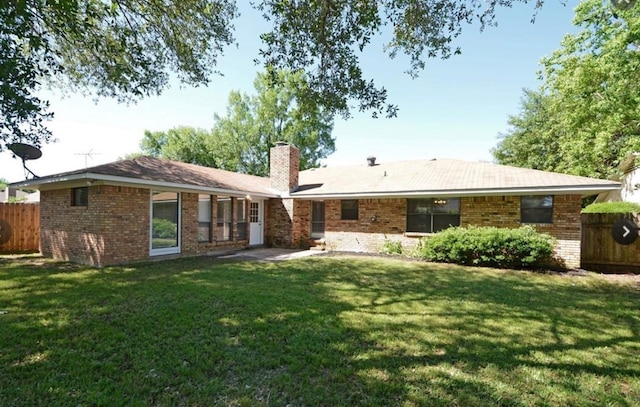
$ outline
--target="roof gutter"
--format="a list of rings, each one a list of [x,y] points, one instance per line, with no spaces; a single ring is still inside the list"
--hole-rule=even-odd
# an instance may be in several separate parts
[[[358,198],[362,199],[373,198],[400,198],[423,197],[459,197],[482,196],[523,195],[531,195],[566,194],[570,195],[579,194],[584,197],[598,194],[602,192],[620,190],[620,185],[604,184],[600,185],[594,184],[595,185],[583,186],[535,187],[509,188],[471,189],[433,190],[413,191],[367,192],[318,193],[318,194],[299,192],[290,194],[292,198],[305,199],[351,199]]]
[[[56,189],[58,188],[49,187],[56,183],[78,184],[79,183],[94,185],[101,184],[113,184],[123,186],[148,187],[155,187],[179,191],[228,195],[240,196],[249,194],[248,195],[265,198],[275,198],[280,196],[274,193],[251,191],[242,191],[223,188],[214,188],[195,185],[188,185],[170,182],[148,180],[92,173],[81,173],[47,178],[39,178],[10,184],[10,186],[17,188],[28,188],[39,187],[40,190]]]

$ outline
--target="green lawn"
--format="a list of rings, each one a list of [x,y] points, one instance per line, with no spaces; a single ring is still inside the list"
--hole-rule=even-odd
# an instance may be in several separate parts
[[[0,405],[85,406],[211,406],[346,406],[355,405],[378,406],[558,406],[640,406],[640,291],[635,286],[611,284],[594,277],[571,277],[366,258],[311,258],[280,263],[224,262],[198,258],[132,266],[95,269],[34,258],[14,259],[0,258],[0,311],[0,360]]]

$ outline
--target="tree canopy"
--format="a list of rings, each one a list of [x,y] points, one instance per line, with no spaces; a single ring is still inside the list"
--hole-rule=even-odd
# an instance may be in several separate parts
[[[226,169],[220,159],[220,155],[219,150],[215,149],[215,144],[209,131],[204,129],[198,129],[186,126],[181,126],[164,131],[156,131],[158,132],[145,131],[144,136],[140,143],[142,154],[135,154],[132,156],[146,155],[178,161],[206,166]]]
[[[48,102],[36,96],[45,81],[56,87],[129,101],[161,93],[168,85],[172,71],[182,82],[192,85],[208,85],[225,48],[234,43],[234,22],[239,14],[234,0],[4,0],[0,6],[0,152],[9,142],[20,141],[38,145],[50,141],[51,135],[43,122],[51,117]],[[271,25],[271,30],[260,35],[263,45],[258,58],[266,67],[306,71],[308,86],[300,99],[301,104],[319,104],[327,113],[348,116],[352,108],[393,117],[398,108],[388,101],[386,90],[363,75],[359,59],[374,39],[382,38],[389,58],[403,53],[409,58],[408,74],[415,76],[423,69],[427,58],[447,58],[460,50],[452,44],[465,24],[480,21],[482,27],[493,24],[496,8],[531,2],[540,7],[544,0],[393,0],[373,1],[351,0],[259,0],[251,3]]]
[[[602,178],[614,175],[621,160],[632,152],[640,150],[640,63],[640,16],[637,5],[630,10],[617,10],[606,0],[585,0],[576,7],[574,23],[579,29],[575,34],[566,35],[559,49],[542,61],[541,79],[543,83],[539,90],[525,90],[519,114],[509,117],[510,128],[493,152],[496,159],[500,163]]]
[[[234,1],[218,0],[63,0],[57,1],[35,0],[6,0],[0,7],[0,122],[1,151],[4,144],[15,141],[29,142],[36,145],[49,141],[52,136],[42,121],[51,117],[47,103],[36,96],[44,80],[58,87],[114,98],[120,101],[130,101],[159,93],[168,86],[171,72],[175,73],[182,82],[193,85],[207,84],[224,47],[234,42],[232,21],[238,15]]]
[[[181,127],[159,132],[146,132],[141,144],[142,153],[153,156],[266,177],[269,173],[269,151],[276,141],[285,141],[296,145],[300,151],[300,166],[302,170],[320,166],[320,161],[335,151],[335,141],[331,136],[333,125],[332,115],[327,113],[320,106],[298,103],[308,87],[305,77],[302,72],[278,71],[280,72],[258,74],[254,82],[256,94],[251,96],[237,91],[230,92],[226,114],[222,116],[214,114],[214,128],[210,131],[185,127]],[[270,77],[275,75],[278,81],[272,82]]]

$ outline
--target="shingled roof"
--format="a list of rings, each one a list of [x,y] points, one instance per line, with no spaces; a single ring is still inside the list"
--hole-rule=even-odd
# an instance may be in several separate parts
[[[604,191],[618,189],[621,185],[616,182],[481,162],[471,162],[447,159],[420,160],[383,163],[372,166],[365,165],[359,166],[323,168],[301,171],[299,178],[299,189],[290,196],[302,198],[331,198],[399,196],[470,196],[474,195],[572,193],[588,196]]]
[[[255,176],[173,161],[144,156],[137,158],[119,161],[75,171],[67,172],[18,183],[16,184],[23,187],[36,186],[44,186],[55,183],[73,183],[81,180],[88,181],[104,181],[112,183],[131,184],[218,193],[254,194],[259,196],[272,197],[278,196],[270,187],[270,182],[269,178]]]
[[[470,162],[446,159],[404,161],[378,164],[373,166],[329,167],[302,171],[299,175],[299,187],[289,195],[295,198],[311,199],[430,196],[454,196],[560,194],[579,194],[586,196],[619,189],[621,184],[617,182],[480,162]],[[139,157],[80,170],[62,173],[14,184],[19,187],[38,187],[43,190],[49,185],[58,187],[90,182],[102,182],[176,189],[206,193],[239,195],[250,194],[265,197],[277,197],[281,194],[271,188],[269,178],[255,176],[195,165],[149,157]]]

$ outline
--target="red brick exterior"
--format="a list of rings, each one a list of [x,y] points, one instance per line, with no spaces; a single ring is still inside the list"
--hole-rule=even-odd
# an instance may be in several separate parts
[[[270,150],[270,173],[271,187],[278,191],[286,193],[290,192],[297,188],[299,177],[299,151],[296,147],[289,144],[278,144]]]
[[[265,235],[265,242],[268,246],[283,247],[306,247],[309,245],[311,220],[310,215],[311,206],[310,205],[311,201],[307,201],[290,199],[269,199],[265,204],[265,216],[266,220]]]
[[[359,213],[358,220],[341,220],[341,200],[325,200],[325,242],[327,249],[332,250],[364,252],[378,252],[386,241],[401,241],[404,247],[413,248],[424,234],[405,233],[407,204],[407,199],[360,199],[359,204]],[[581,227],[580,219],[581,199],[580,195],[554,195],[553,224],[534,224],[537,230],[550,234],[558,240],[556,255],[564,261],[566,267],[579,267]],[[461,197],[460,218],[460,226],[477,225],[516,228],[520,226],[520,196],[493,196],[489,197]],[[269,216],[272,222],[268,229],[269,238],[268,243],[278,246],[300,247],[306,245],[310,235],[311,201],[298,201],[288,203],[289,211],[278,210],[283,207],[282,200],[272,199],[269,205],[270,209]],[[288,224],[286,228],[279,227],[284,223]]]
[[[532,225],[539,231],[549,234],[557,239],[556,255],[564,261],[566,267],[575,268],[580,266],[581,214],[581,195],[555,195],[553,205],[553,224],[536,224]],[[469,225],[509,227],[520,227],[520,196],[499,196],[497,197],[477,197],[463,198],[461,202],[461,226]]]
[[[71,189],[41,191],[40,251],[44,256],[87,264],[100,267],[109,265],[148,260],[160,257],[150,256],[150,189],[103,185],[89,187],[88,206],[71,206]],[[214,233],[211,242],[201,243],[197,241],[198,227],[198,193],[181,193],[181,255],[204,254],[224,249],[248,246],[248,230],[246,240],[239,240],[237,235],[235,198],[232,203],[235,235],[233,241],[223,242],[216,242]],[[212,198],[212,225],[215,229],[216,200]]]
[[[40,251],[44,256],[98,266],[128,262],[147,258],[149,254],[150,216],[150,191],[145,189],[111,186],[90,186],[87,206],[71,206],[71,189],[41,191]]]
[[[211,242],[198,242],[198,202],[199,194],[193,193],[182,193],[181,229],[182,233],[181,238],[181,253],[187,255],[197,255],[206,254],[225,249],[239,248],[248,246],[249,238],[249,229],[247,225],[246,240],[240,240],[238,235],[237,216],[236,208],[237,198],[232,198],[233,239],[229,241],[217,241],[216,233],[212,233]],[[216,225],[217,203],[217,198],[214,194],[211,198],[212,230],[215,230]],[[245,207],[245,219],[248,219],[248,203]]]
[[[150,189],[102,185],[89,187],[88,206],[71,206],[71,188],[41,192],[41,251],[44,256],[100,266],[146,260],[150,259]],[[359,199],[358,220],[341,220],[341,200],[325,200],[325,246],[331,250],[378,252],[386,241],[399,241],[407,248],[413,248],[424,234],[406,233],[407,200],[398,198],[388,199]],[[265,200],[264,214],[265,240],[267,245],[283,247],[307,247],[310,243],[312,201],[289,198],[287,194],[298,187],[299,151],[293,145],[281,144],[271,149],[271,186],[284,194],[284,198]],[[553,223],[534,225],[538,230],[554,236],[558,241],[556,253],[568,267],[578,267],[580,260],[581,221],[580,217],[581,199],[580,195],[559,195],[554,197]],[[183,192],[181,196],[181,228],[180,255],[200,255],[223,249],[249,246],[249,227],[244,240],[240,240],[237,227],[236,198],[232,198],[233,227],[234,235],[230,241],[218,242],[214,232],[210,242],[198,242],[198,194]],[[460,226],[473,225],[507,227],[520,227],[520,196],[493,196],[489,197],[461,197],[460,214]],[[216,228],[217,201],[214,195],[211,200],[212,230]],[[248,205],[245,205],[245,219],[248,219]]]

